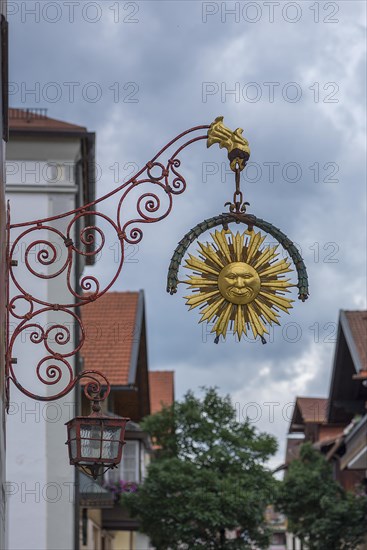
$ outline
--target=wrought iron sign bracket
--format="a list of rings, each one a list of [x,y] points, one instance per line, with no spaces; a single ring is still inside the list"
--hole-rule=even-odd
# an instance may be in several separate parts
[[[140,170],[127,181],[112,191],[90,203],[56,216],[17,223],[12,223],[9,202],[7,213],[6,276],[7,307],[5,368],[6,382],[6,400],[9,407],[11,381],[24,394],[33,399],[47,401],[59,399],[72,390],[81,378],[87,377],[86,371],[75,378],[70,360],[81,350],[85,339],[85,330],[78,312],[80,308],[98,299],[110,289],[118,277],[123,266],[126,248],[141,241],[143,235],[142,224],[159,222],[170,214],[175,196],[184,193],[186,186],[185,179],[178,170],[181,163],[178,156],[185,148],[199,141],[207,139],[208,125],[194,127],[178,135],[168,143]],[[106,233],[97,225],[88,225],[88,220],[93,218],[104,222],[116,236],[119,244],[119,261],[110,282],[104,287],[94,275],[81,277],[79,292],[73,285],[74,267],[78,257],[96,257],[103,249],[106,243]],[[43,299],[41,291],[38,295],[34,290],[34,281],[55,279],[63,277],[70,297],[66,303],[53,303]],[[32,344],[44,347],[44,357],[35,364],[20,365],[14,353],[16,343],[26,334]],[[24,387],[19,379],[19,372],[25,368],[33,368],[38,381],[50,388],[63,383],[63,390],[43,396]],[[125,202],[137,188],[143,189],[135,204],[137,214],[131,219],[125,219],[122,210]],[[41,319],[51,311],[57,311],[72,322],[67,325],[55,322],[45,329]],[[114,215],[110,217],[100,210],[100,205],[110,197],[114,197],[116,204]],[[77,324],[80,340],[70,349],[72,338],[70,324]],[[32,357],[27,356],[27,362],[32,363]],[[63,221],[65,229],[58,229]],[[64,246],[56,246],[55,240]],[[107,379],[101,374],[107,385]]]
[[[80,308],[96,300],[108,291],[116,281],[123,267],[127,246],[137,244],[143,239],[143,225],[161,221],[171,213],[175,197],[182,194],[186,188],[186,181],[180,170],[181,163],[179,156],[182,151],[197,142],[207,140],[207,148],[216,143],[227,149],[230,165],[235,174],[236,187],[232,203],[227,203],[230,211],[200,223],[181,240],[173,256],[169,269],[167,290],[172,294],[177,291],[178,269],[189,245],[203,232],[219,224],[226,228],[231,223],[246,224],[249,230],[255,226],[270,233],[289,253],[296,266],[298,277],[299,298],[305,300],[308,295],[307,273],[301,257],[291,241],[279,230],[267,222],[246,214],[246,206],[240,188],[240,173],[245,167],[250,155],[249,143],[242,135],[242,129],[231,131],[223,123],[223,117],[218,117],[212,124],[193,127],[178,135],[168,143],[140,170],[128,180],[110,192],[90,203],[56,216],[19,223],[12,223],[8,204],[7,231],[7,278],[6,283],[7,303],[6,352],[6,397],[9,404],[9,386],[11,382],[24,394],[33,399],[49,401],[60,398],[72,390],[82,377],[92,376],[97,373],[85,372],[75,378],[71,360],[82,348],[85,338],[84,326],[78,313]],[[119,247],[119,259],[110,281],[104,286],[95,276],[87,275],[80,279],[80,290],[76,289],[73,280],[74,267],[78,258],[96,257],[104,248],[106,243],[106,232],[95,223],[88,225],[90,219],[99,220],[115,233]],[[14,354],[15,344],[27,333],[31,343],[44,349],[44,357],[33,365],[38,380],[49,388],[63,383],[63,388],[52,395],[41,396],[26,388],[20,383],[17,369],[32,368],[32,365],[19,365]],[[65,303],[52,303],[44,299],[41,292],[34,291],[34,281],[50,279],[63,278],[70,297]],[[72,336],[69,326],[56,322],[45,328],[41,319],[51,311],[58,311],[78,327],[79,339],[70,350]],[[114,212],[111,217],[101,211],[100,205],[112,196],[115,202]],[[126,219],[123,208],[128,198],[134,201],[135,213],[131,219]],[[63,252],[54,244],[55,240],[64,244]],[[134,198],[136,189],[142,190],[138,198]],[[25,270],[27,275],[25,282],[21,275]],[[212,260],[205,260],[208,268]],[[106,383],[109,388],[107,379],[101,374]],[[245,316],[245,322],[252,321]],[[64,229],[59,229],[63,221]],[[33,357],[27,357],[29,363]]]

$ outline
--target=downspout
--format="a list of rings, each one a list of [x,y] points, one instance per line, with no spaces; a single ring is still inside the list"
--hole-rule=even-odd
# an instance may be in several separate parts
[[[74,481],[75,485],[74,496],[74,550],[80,550],[80,474],[78,468],[75,468]],[[76,163],[75,170],[75,179],[77,191],[76,194],[76,206],[81,205],[80,187],[81,183],[80,179],[80,175],[82,172],[82,158]],[[79,283],[81,275],[80,258],[79,254],[75,254],[75,285],[76,293],[79,294],[81,289]],[[77,384],[75,391],[75,415],[77,416],[81,415],[81,393],[80,386]],[[76,376],[82,371],[81,364],[82,359],[79,352],[75,355],[75,374]],[[78,324],[74,323],[74,341],[76,345],[79,341],[80,337]],[[78,218],[75,223],[76,236],[80,236],[80,219]],[[75,313],[79,319],[81,317],[80,307],[75,308]]]
[[[96,179],[95,174],[95,133],[89,133],[81,139],[81,157],[77,162],[75,166],[76,199],[76,206],[78,207],[87,202],[94,200]],[[80,550],[80,473],[76,467],[74,478],[75,483],[74,500],[74,550]],[[75,289],[77,294],[81,294],[80,280],[84,266],[81,266],[80,254],[75,254]],[[82,414],[81,388],[78,384],[75,391],[75,415],[78,416]],[[80,374],[83,369],[83,358],[78,351],[75,360],[75,375]],[[81,218],[77,218],[75,224],[75,240],[79,239],[81,227]],[[79,328],[76,323],[74,326],[74,342],[79,344],[80,338]],[[80,307],[75,307],[75,313],[80,320],[81,314]],[[87,225],[94,225],[94,217],[90,215]],[[87,190],[84,189],[84,181],[87,181]],[[86,257],[85,265],[91,265]]]

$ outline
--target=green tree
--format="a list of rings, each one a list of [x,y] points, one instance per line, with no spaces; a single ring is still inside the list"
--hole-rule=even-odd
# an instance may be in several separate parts
[[[256,544],[258,548],[267,548],[268,534],[264,520],[264,509],[273,500],[275,481],[264,463],[276,452],[277,442],[272,436],[257,432],[248,422],[239,422],[236,418],[236,411],[228,397],[220,397],[215,389],[207,389],[201,400],[188,391],[183,400],[144,420],[142,426],[152,437],[159,450],[149,467],[147,477],[137,493],[123,496],[122,502],[140,522],[141,530],[148,535],[157,550],[185,548],[192,550],[201,549],[242,549],[253,548],[252,544]],[[237,529],[238,537],[229,541],[227,533]]]
[[[309,550],[323,550],[327,549],[340,550],[355,549],[363,539],[366,533],[367,497],[362,494],[358,495],[344,490],[339,483],[333,479],[331,466],[320,452],[314,449],[310,443],[305,443],[300,450],[300,458],[291,462],[287,474],[278,491],[277,506],[288,518],[289,530],[303,541]]]

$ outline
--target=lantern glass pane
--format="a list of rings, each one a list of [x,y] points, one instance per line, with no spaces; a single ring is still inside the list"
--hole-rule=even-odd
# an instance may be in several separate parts
[[[119,445],[121,432],[121,428],[116,426],[112,427],[105,427],[103,434],[103,443],[102,454],[103,458],[110,459],[117,458],[119,451]]]
[[[102,430],[100,425],[82,424],[80,429],[81,445],[81,457],[92,458],[101,459],[101,450]]]
[[[76,434],[76,430],[75,426],[74,426],[70,428],[69,432],[70,448],[71,458],[75,459],[77,455],[77,451]]]

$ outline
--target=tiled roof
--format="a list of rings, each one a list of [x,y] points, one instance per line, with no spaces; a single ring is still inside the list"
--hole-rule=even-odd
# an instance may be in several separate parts
[[[87,132],[86,128],[81,126],[50,118],[33,110],[9,108],[9,127],[10,131],[15,130],[21,131],[58,132],[63,131],[79,133],[82,132]]]
[[[81,353],[84,359],[84,370],[98,370],[104,373],[112,385],[123,386],[130,384],[129,376],[130,370],[134,368],[133,361],[137,361],[136,349],[140,340],[140,329],[138,321],[139,302],[143,306],[139,298],[143,294],[138,292],[108,292],[95,301],[82,307],[82,321],[87,335]]]
[[[174,398],[174,371],[151,371],[149,374],[150,398],[151,410],[151,414],[160,411],[162,408],[162,404],[168,406],[173,404]]]
[[[367,311],[344,311],[345,315],[347,319],[354,342],[360,359],[362,370],[367,371]]]
[[[327,414],[328,398],[298,397],[297,396],[296,405],[298,405],[300,411],[304,422],[307,423],[327,423]]]

